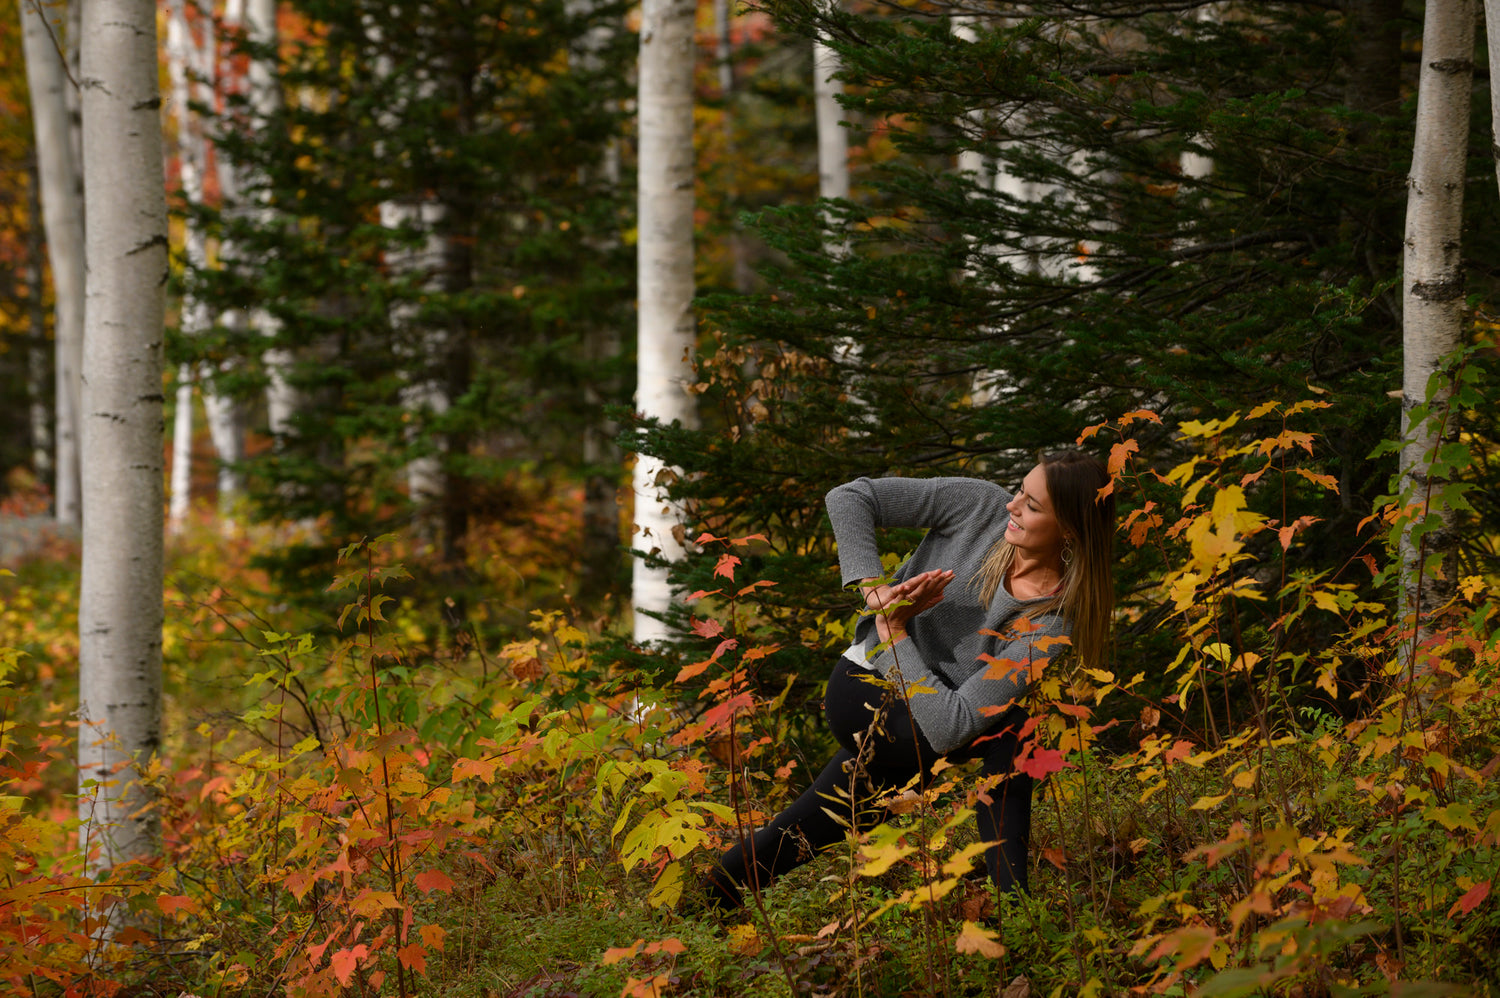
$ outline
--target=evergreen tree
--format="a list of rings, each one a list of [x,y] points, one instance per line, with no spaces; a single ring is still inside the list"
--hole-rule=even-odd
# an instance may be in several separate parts
[[[1010,5],[969,3],[843,13],[815,0],[785,0],[772,6],[788,29],[825,36],[843,60],[850,117],[888,127],[901,155],[877,175],[873,200],[763,212],[759,228],[782,255],[765,297],[717,297],[708,303],[717,351],[701,359],[701,378],[720,421],[698,434],[660,427],[650,446],[686,471],[676,490],[707,521],[769,536],[757,572],[781,584],[765,593],[768,609],[785,617],[785,639],[811,645],[818,613],[848,613],[853,604],[834,591],[833,553],[820,503],[828,487],[859,475],[966,473],[1017,483],[1041,450],[1070,445],[1085,426],[1143,407],[1159,411],[1168,423],[1322,393],[1321,456],[1340,484],[1340,499],[1298,554],[1311,570],[1343,564],[1356,542],[1354,530],[1393,469],[1368,457],[1379,441],[1396,433],[1398,408],[1387,394],[1400,386],[1400,220],[1411,147],[1411,110],[1391,100],[1401,39],[1388,4],[1357,4],[1352,14],[1320,4],[1219,5],[1204,19],[1197,3],[1027,4],[1022,20]],[[1119,653],[1135,666],[1150,662],[1157,607],[1133,595],[1156,568],[1148,552],[1128,555],[1117,577],[1131,620]],[[1493,227],[1470,226],[1467,262],[1493,256]],[[953,165],[967,154],[1017,183],[999,187]],[[822,223],[833,212],[852,252],[830,253]],[[683,567],[682,584],[705,589],[711,562]],[[1167,436],[1142,441],[1148,457],[1169,458],[1175,445]],[[858,339],[857,370],[844,370],[843,336]],[[1493,194],[1466,206],[1469,219],[1493,214]],[[1189,153],[1211,158],[1212,170],[1182,169]],[[1470,160],[1469,176],[1483,176],[1488,164]],[[1017,197],[1018,184],[1041,196]]]
[[[437,512],[448,537],[460,539],[493,480],[512,463],[572,464],[582,421],[601,417],[581,404],[583,379],[605,379],[581,363],[578,344],[592,326],[630,323],[630,248],[613,236],[629,227],[619,189],[596,167],[618,130],[630,37],[592,38],[589,59],[569,58],[591,26],[619,22],[620,5],[485,0],[481,3],[300,0],[288,5],[303,29],[280,44],[282,104],[271,107],[232,97],[218,149],[244,168],[243,203],[268,210],[219,212],[214,219],[219,235],[255,266],[197,273],[196,290],[220,309],[265,309],[274,317],[275,336],[230,327],[179,348],[206,347],[203,360],[244,359],[219,380],[250,397],[270,379],[266,353],[294,358],[285,376],[306,402],[273,447],[247,463],[256,508],[264,515],[323,521],[322,544],[292,553],[326,577],[326,555],[353,536],[372,534],[409,520],[413,510],[402,472],[417,459],[436,459],[449,483]],[[417,226],[381,225],[381,204],[430,200],[446,205],[434,233]],[[449,405],[413,410],[402,389],[413,384],[440,385]],[[440,271],[412,264],[426,239],[444,242]],[[254,56],[270,56],[241,33],[235,43]],[[456,584],[464,552],[447,552]]]

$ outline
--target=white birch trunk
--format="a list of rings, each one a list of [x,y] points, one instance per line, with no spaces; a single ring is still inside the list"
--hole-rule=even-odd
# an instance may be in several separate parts
[[[215,40],[210,28],[201,41],[195,37],[187,19],[185,0],[170,0],[166,47],[179,154],[179,178],[183,195],[191,203],[202,203],[208,159],[208,140],[201,120],[190,108],[192,98],[209,105],[214,98]],[[206,419],[218,459],[218,499],[221,512],[228,512],[244,488],[237,466],[244,456],[243,420],[238,403],[214,389],[211,371],[204,371],[202,391]],[[207,305],[187,294],[180,305],[179,321],[182,332],[190,337],[207,331],[212,321]],[[191,217],[185,226],[184,255],[190,267],[201,270],[208,265],[207,236]],[[191,455],[191,439],[178,451],[174,440],[174,454]],[[171,507],[174,527],[181,523],[175,517],[179,507],[174,495]],[[185,515],[188,504],[185,498],[180,510]],[[185,380],[190,390],[193,379],[190,374]],[[186,429],[191,432],[191,415]],[[174,490],[177,482],[174,464]]]
[[[296,358],[290,349],[275,346],[264,351],[261,359],[268,378],[266,397],[268,430],[278,443],[293,429],[293,422],[304,401],[289,377]],[[278,0],[227,0],[222,20],[227,29],[243,29],[249,40],[274,52],[279,39]],[[277,62],[274,56],[250,60],[242,83],[250,111],[250,128],[259,128],[281,109],[283,98],[279,83]],[[230,162],[227,157],[217,157],[221,196],[232,211],[248,210],[243,200],[255,181],[246,165]],[[224,314],[219,320],[228,328],[242,328],[246,322],[265,337],[274,338],[281,333],[280,323],[270,311],[256,308],[247,316],[236,310]],[[267,203],[263,193],[256,192],[248,209],[260,224],[267,227],[276,224],[276,210]],[[244,266],[233,243],[222,244],[219,254],[227,266]],[[227,84],[234,76],[227,65],[218,76]],[[209,415],[211,431],[214,416]]]
[[[1013,180],[1002,173],[1001,164],[994,162],[976,150],[964,149],[957,158],[956,167],[960,174],[972,176],[977,191],[996,190],[1001,182]],[[991,404],[999,397],[998,386],[1009,380],[1003,372],[978,368],[970,378],[970,397],[973,408],[982,408]],[[979,19],[973,15],[954,15],[950,29],[954,37],[964,44],[971,44],[979,40],[976,28]],[[976,239],[971,239],[968,259],[973,262],[965,265],[965,280],[974,280],[979,262],[983,255],[994,251],[994,244],[987,245]],[[968,127],[978,130],[985,124],[982,112],[970,111],[966,115]]]
[[[150,854],[157,849],[159,823],[135,774],[152,759],[159,745],[163,600],[162,348],[168,247],[157,70],[156,10],[153,0],[95,1],[84,6],[81,47],[88,261],[82,434],[83,500],[83,554],[80,593],[80,836],[91,870],[102,871],[127,858]]]
[[[448,411],[451,405],[447,371],[448,333],[445,328],[420,326],[420,305],[399,301],[390,307],[389,320],[397,335],[397,351],[402,360],[404,383],[400,392],[409,442],[421,435],[425,426]],[[413,280],[421,288],[441,291],[449,275],[450,261],[457,256],[449,251],[447,235],[442,231],[450,216],[449,207],[429,194],[394,190],[394,196],[379,205],[380,224],[388,230],[415,233],[419,241],[415,247],[392,246],[385,251],[385,262],[392,278]],[[442,434],[430,434],[438,451],[409,459],[405,469],[409,496],[415,507],[413,524],[418,538],[450,548],[453,538],[442,537],[443,508],[449,491],[444,458],[446,439]],[[426,98],[436,91],[436,81],[426,73],[414,81],[418,98]],[[387,109],[383,122],[388,131],[399,127],[399,111]],[[372,17],[366,23],[371,39],[380,40],[384,28]],[[389,77],[392,69],[383,57],[375,67],[376,76]]]
[[[414,418],[413,428],[447,412],[451,403],[447,386],[445,357],[448,346],[447,332],[440,328],[418,328],[420,307],[413,303],[399,303],[391,307],[390,322],[408,345],[406,381],[400,392],[403,409]],[[389,249],[384,256],[392,277],[416,277],[425,288],[440,288],[448,256],[444,237],[439,231],[448,215],[446,206],[431,200],[384,201],[380,206],[381,225],[391,230],[412,229],[423,235],[423,244],[413,249]],[[417,508],[416,523],[420,535],[429,540],[436,540],[440,516],[433,515],[446,498],[447,484],[442,453],[418,456],[407,463],[406,472],[409,494]]]
[[[977,151],[967,149],[960,152],[957,161],[957,168],[960,174],[971,174],[980,190],[989,187],[993,179],[991,172],[991,165],[985,156]],[[955,15],[952,19],[950,29],[954,37],[965,43],[972,43],[978,40],[975,28],[978,19],[972,15]],[[983,125],[984,121],[982,113],[970,110],[966,116],[971,127],[978,129]]]
[[[171,103],[177,127],[179,180],[184,197],[191,203],[201,202],[203,189],[202,165],[206,157],[201,136],[191,120],[189,79],[195,60],[182,0],[171,0],[168,13],[166,50],[171,88]],[[178,371],[172,439],[172,461],[169,486],[168,529],[177,534],[184,526],[191,504],[193,408],[193,373],[190,365],[182,364]],[[201,230],[190,218],[187,222],[185,254],[190,266],[201,267],[206,259],[206,246]],[[186,296],[179,307],[179,323],[185,335],[198,332],[204,327],[201,304]]]
[[[26,66],[33,111],[42,207],[54,293],[54,402],[55,516],[60,523],[78,527],[81,515],[78,443],[85,300],[85,253],[79,165],[74,149],[62,52],[57,48],[62,36],[61,25],[47,22],[57,8],[36,6],[31,0],[22,0],[21,11]]]
[[[843,69],[837,52],[826,44],[820,37],[814,41],[813,52],[815,112],[818,147],[819,187],[820,198],[848,199],[850,191],[847,130],[842,126],[843,110],[838,101],[843,92],[843,85],[836,75]]]
[[[687,390],[694,381],[692,365],[696,329],[690,302],[694,291],[693,225],[695,160],[693,142],[693,83],[695,4],[692,0],[644,0],[641,17],[639,66],[638,317],[637,412],[667,423],[697,424],[694,398]],[[635,548],[675,561],[685,553],[684,527],[679,511],[668,502],[660,486],[678,473],[659,460],[641,453],[634,468]],[[665,569],[650,566],[638,557],[633,568],[634,637],[642,643],[668,636],[666,625],[642,611],[665,612],[673,599]]]
[[[190,364],[180,364],[178,370],[174,401],[174,417],[172,437],[172,457],[168,495],[167,529],[175,535],[183,530],[191,505],[191,460],[193,421],[193,373]]]
[[[1435,420],[1413,423],[1411,410],[1424,402],[1440,407],[1446,399],[1446,389],[1428,395],[1429,379],[1460,346],[1464,304],[1461,235],[1476,10],[1472,0],[1429,0],[1425,10],[1416,122],[1405,228],[1403,279],[1403,445],[1400,460],[1402,484],[1411,502],[1422,503],[1429,489],[1428,467],[1441,440]],[[1424,632],[1426,615],[1440,603],[1452,580],[1450,571],[1441,580],[1419,563],[1420,552],[1408,534],[1402,542],[1404,611],[1412,614],[1419,642]],[[1428,555],[1446,550],[1452,539],[1452,511],[1442,509],[1443,525],[1424,539]]]

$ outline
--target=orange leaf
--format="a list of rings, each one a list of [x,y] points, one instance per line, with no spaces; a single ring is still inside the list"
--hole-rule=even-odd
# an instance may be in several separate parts
[[[397,950],[398,961],[401,965],[418,973],[425,974],[426,964],[426,951],[421,943],[413,942]]]
[[[606,949],[600,961],[601,965],[608,966],[626,960],[634,958],[641,948],[645,941],[638,939],[627,947],[612,947]]]
[[[1206,926],[1188,926],[1167,934],[1157,945],[1150,955],[1150,959],[1157,960],[1169,955],[1176,957],[1178,969],[1189,968],[1206,959],[1211,955],[1217,936],[1213,929]]]
[[[734,578],[734,568],[740,564],[740,559],[736,556],[726,553],[721,555],[714,570],[714,575],[724,577],[732,581]]]
[[[1168,762],[1174,762],[1186,759],[1192,755],[1195,747],[1192,742],[1180,739],[1176,741],[1172,747],[1164,753],[1163,758]]]
[[[449,876],[438,869],[428,869],[417,875],[414,879],[416,886],[425,892],[440,891],[448,892],[452,890],[454,882]]]
[[[1135,440],[1131,439],[1113,445],[1108,462],[1108,471],[1112,476],[1121,470],[1125,465],[1131,453],[1139,451],[1139,445]]]
[[[1017,770],[1035,779],[1039,779],[1068,767],[1061,752],[1053,749],[1035,748],[1023,758],[1016,758],[1014,765]]]
[[[455,783],[468,778],[477,778],[488,784],[493,783],[495,772],[499,764],[499,760],[461,758],[453,765],[452,778]]]
[[[164,914],[171,915],[178,911],[185,911],[189,913],[198,913],[201,909],[195,900],[187,896],[168,896],[164,895],[157,897],[156,901],[159,908]]]
[[[713,619],[701,620],[693,618],[691,622],[691,630],[700,637],[709,638],[718,637],[723,631],[723,624]]]
[[[1450,918],[1459,913],[1466,915],[1470,913],[1489,896],[1491,881],[1487,880],[1477,884],[1452,905],[1448,912]]]
[[[443,950],[446,931],[442,926],[429,924],[420,927],[419,932],[424,945],[431,950],[439,951]]]
[[[674,681],[678,683],[686,682],[700,674],[712,664],[713,659],[709,659],[687,665],[683,667],[675,677]]]
[[[351,949],[347,948],[337,951],[330,960],[330,964],[336,978],[341,986],[347,987],[357,967],[359,960],[368,954],[367,945],[361,944]]]
[[[283,883],[293,894],[298,901],[302,900],[308,892],[316,879],[313,873],[303,870],[294,870],[285,876]]]
[[[678,937],[670,937],[647,945],[645,949],[645,954],[651,954],[659,952],[663,952],[673,955],[679,955],[687,951],[687,947]]]

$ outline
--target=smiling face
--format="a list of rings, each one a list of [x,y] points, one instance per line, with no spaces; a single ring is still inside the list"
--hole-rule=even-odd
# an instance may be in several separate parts
[[[1006,507],[1011,517],[1004,536],[1012,547],[1034,558],[1060,558],[1064,540],[1063,529],[1053,509],[1047,486],[1046,474],[1042,465],[1037,465],[1026,476],[1018,493]]]

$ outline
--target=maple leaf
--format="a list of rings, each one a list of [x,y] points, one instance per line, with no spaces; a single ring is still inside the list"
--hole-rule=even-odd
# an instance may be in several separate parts
[[[1113,476],[1125,466],[1130,454],[1139,451],[1139,445],[1133,438],[1123,442],[1112,445],[1110,456],[1108,460],[1108,472]]]
[[[726,553],[719,558],[714,570],[714,575],[724,577],[732,581],[734,578],[734,569],[741,563],[739,557]]]
[[[439,870],[430,869],[418,874],[414,879],[416,886],[426,892],[439,891],[448,892],[452,890],[454,882],[449,876]]]
[[[1188,926],[1170,933],[1162,938],[1150,955],[1150,959],[1158,960],[1167,955],[1175,956],[1178,969],[1186,969],[1209,958],[1218,937],[1212,929],[1206,926]]]
[[[626,947],[615,947],[607,948],[600,960],[601,965],[608,966],[626,960],[634,958],[644,944],[644,940],[638,939]]]
[[[1018,758],[1015,763],[1015,769],[1035,779],[1041,779],[1052,773],[1069,767],[1060,751],[1054,749],[1035,748],[1023,758]]]
[[[1486,880],[1475,885],[1451,906],[1447,914],[1450,919],[1456,914],[1469,914],[1488,897],[1491,887],[1491,880]]]
[[[493,783],[495,772],[499,764],[499,760],[483,759],[472,759],[464,758],[459,760],[453,765],[452,778],[455,783],[468,778],[477,778],[488,784]]]
[[[995,932],[980,926],[974,922],[966,920],[955,942],[956,951],[960,953],[977,953],[988,958],[996,958],[1006,954],[1006,948],[999,941]]]
[[[413,942],[397,950],[397,957],[402,966],[425,975],[426,967],[426,951],[422,944],[417,942]]]
[[[712,619],[702,620],[693,617],[691,624],[691,630],[700,637],[709,638],[718,637],[723,631],[723,625],[718,621]]]
[[[198,903],[193,899],[187,896],[171,896],[163,895],[156,898],[157,905],[164,914],[171,915],[179,911],[185,911],[189,913],[196,913],[200,911]]]
[[[333,954],[330,960],[330,964],[336,978],[341,986],[347,988],[360,960],[368,954],[368,947],[364,944],[360,944],[354,947],[342,949]]]

